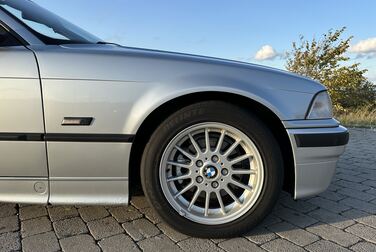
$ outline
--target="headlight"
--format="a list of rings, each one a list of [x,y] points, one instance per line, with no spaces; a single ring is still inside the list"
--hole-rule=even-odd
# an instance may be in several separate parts
[[[306,119],[328,119],[333,117],[332,105],[331,100],[328,93],[325,91],[318,93],[314,98],[310,108],[309,109]]]

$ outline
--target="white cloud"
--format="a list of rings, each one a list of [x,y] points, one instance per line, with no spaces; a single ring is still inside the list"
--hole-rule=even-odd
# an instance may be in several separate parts
[[[260,50],[258,50],[255,56],[255,59],[259,61],[267,60],[271,60],[275,59],[278,55],[277,51],[271,46],[269,45],[263,45]]]
[[[376,37],[372,38],[370,38],[363,40],[362,40],[355,44],[351,46],[349,50],[350,52],[358,54],[358,56],[363,57],[369,57],[376,56]]]

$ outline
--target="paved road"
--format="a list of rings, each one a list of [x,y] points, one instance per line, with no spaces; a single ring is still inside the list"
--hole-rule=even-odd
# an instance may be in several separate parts
[[[287,194],[283,193],[273,213],[255,230],[243,237],[226,240],[207,240],[192,238],[176,232],[160,221],[143,197],[135,197],[130,207],[50,207],[38,206],[0,205],[0,251],[22,250],[27,251],[101,251],[180,251],[273,251],[376,251],[376,131],[352,128],[350,146],[340,161],[336,176],[327,192],[305,200],[293,201]]]

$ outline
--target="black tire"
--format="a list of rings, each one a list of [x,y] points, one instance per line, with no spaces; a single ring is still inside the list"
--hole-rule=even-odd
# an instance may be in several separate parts
[[[141,166],[141,177],[143,189],[147,199],[151,205],[165,222],[177,230],[191,236],[203,238],[228,238],[241,235],[252,229],[264,219],[271,211],[276,202],[281,191],[283,179],[283,163],[280,149],[276,140],[266,124],[251,112],[237,106],[221,101],[208,101],[194,104],[186,107],[176,112],[167,118],[155,131],[147,144],[143,154]],[[159,179],[159,171],[160,161],[165,148],[174,136],[188,127],[203,122],[218,122],[233,126],[247,135],[256,145],[261,155],[264,166],[264,183],[259,197],[251,209],[239,218],[229,223],[217,225],[205,225],[193,222],[180,215],[170,204],[165,197],[162,190]]]

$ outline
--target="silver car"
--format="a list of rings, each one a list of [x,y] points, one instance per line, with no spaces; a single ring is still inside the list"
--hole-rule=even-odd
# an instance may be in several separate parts
[[[127,204],[141,186],[148,200],[164,221],[181,232],[198,237],[229,237],[239,235],[256,226],[272,209],[282,189],[288,192],[296,199],[318,194],[327,188],[335,171],[336,163],[348,142],[348,131],[333,118],[330,98],[324,86],[309,79],[271,68],[227,60],[175,53],[125,47],[105,42],[86,32],[28,0],[0,0],[0,201],[39,204]]]

